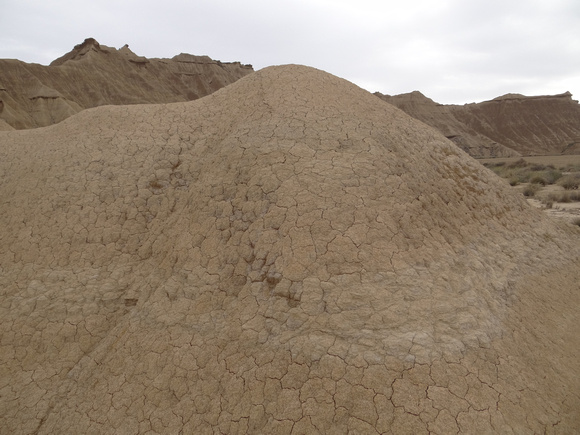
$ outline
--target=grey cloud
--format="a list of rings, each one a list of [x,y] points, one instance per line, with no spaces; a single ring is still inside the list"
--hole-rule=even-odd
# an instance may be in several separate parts
[[[10,57],[30,61],[46,63],[63,54],[87,37],[93,37],[103,44],[119,47],[127,43],[136,53],[149,57],[170,57],[181,52],[205,54],[220,60],[252,63],[256,69],[275,64],[300,63],[316,67],[354,82],[368,90],[393,94],[418,90],[441,103],[461,103],[493,98],[501,93],[514,92],[532,94],[563,92],[567,90],[580,96],[580,6],[575,0],[516,0],[508,2],[501,0],[474,1],[444,0],[435,3],[429,0],[388,1],[368,0],[351,1],[297,0],[233,2],[222,0],[192,2],[183,0],[156,2],[145,0],[82,2],[63,0],[51,2],[5,0],[1,17],[0,58]]]

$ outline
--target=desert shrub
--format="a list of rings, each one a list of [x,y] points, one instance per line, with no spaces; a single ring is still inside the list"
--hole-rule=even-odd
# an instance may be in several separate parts
[[[580,192],[569,192],[569,195],[570,201],[576,202],[580,201]]]
[[[569,190],[578,189],[580,185],[580,175],[576,174],[572,175],[568,175],[561,177],[558,181],[558,185],[562,186],[564,189]]]
[[[506,170],[505,163],[500,165],[501,164],[491,164],[487,163],[489,164],[485,164],[485,167],[501,177],[505,177]]]
[[[545,208],[550,209],[554,208],[553,207],[553,201],[548,200],[544,202],[545,206]]]
[[[544,186],[548,183],[546,179],[540,175],[535,175],[531,177],[529,181],[532,184],[538,184]]]
[[[536,184],[540,184],[544,185],[553,184],[562,177],[562,173],[560,171],[553,169],[547,169],[539,171],[533,171],[529,168],[527,168],[519,171],[519,177],[522,181],[520,182],[528,182]]]
[[[528,163],[522,158],[520,158],[520,159],[514,162],[509,163],[507,166],[510,168],[522,168],[528,166]]]
[[[551,165],[535,164],[527,163],[524,159],[520,159],[509,164],[491,163],[486,164],[486,167],[491,170],[497,175],[508,180],[510,185],[514,186],[523,183],[528,183],[546,185],[553,184],[562,177],[562,172],[556,169]]]
[[[562,173],[560,171],[553,169],[549,169],[541,171],[531,171],[530,168],[513,168],[502,171],[498,171],[494,170],[495,173],[500,176],[509,180],[511,185],[515,185],[523,183],[529,183],[545,185],[552,184],[562,177]]]
[[[553,204],[555,202],[560,202],[558,201],[559,197],[560,196],[555,193],[551,193],[549,194],[548,194],[545,200],[547,202],[549,202]]]
[[[511,172],[510,179],[513,180],[517,180],[517,184],[524,183],[528,183],[530,180],[530,173],[524,169],[517,169],[517,170]]]
[[[561,170],[565,172],[580,172],[580,164],[568,164],[565,166],[560,167]]]
[[[558,202],[567,203],[571,202],[571,200],[569,194],[566,192],[562,193],[561,193],[558,198]]]
[[[524,196],[529,197],[534,197],[537,192],[539,189],[539,185],[537,184],[530,184],[524,188],[523,192]]]
[[[572,222],[573,226],[574,225],[580,226],[580,218],[575,218]]]
[[[557,182],[562,176],[562,172],[558,170],[557,170],[552,167],[543,172],[543,176],[546,180],[548,185],[549,184],[553,184]]]
[[[547,197],[547,201],[566,203],[572,202],[576,202],[580,201],[580,191],[565,191],[563,192],[550,193]]]

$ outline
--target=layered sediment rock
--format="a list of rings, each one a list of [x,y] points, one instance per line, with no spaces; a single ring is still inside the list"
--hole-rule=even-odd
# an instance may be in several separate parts
[[[560,95],[528,97],[517,94],[509,94],[486,102],[463,105],[439,105],[417,91],[411,93],[392,96],[375,93],[382,99],[400,108],[410,115],[436,128],[465,151],[475,157],[507,157],[525,155],[575,154],[579,153],[580,135],[580,107],[569,92]]]
[[[17,129],[22,129],[46,126],[59,122],[84,109],[105,105],[164,103],[194,100],[207,95],[254,71],[250,65],[243,65],[238,62],[228,63],[213,60],[207,56],[195,56],[187,54],[180,54],[171,59],[147,59],[132,52],[127,45],[119,50],[99,44],[96,40],[89,38],[68,53],[52,62],[50,66],[26,63],[16,60],[0,60],[0,122],[8,124]]]

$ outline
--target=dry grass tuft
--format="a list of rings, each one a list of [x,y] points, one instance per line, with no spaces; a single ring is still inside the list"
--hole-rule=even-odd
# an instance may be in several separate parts
[[[580,185],[580,173],[575,173],[577,174],[572,174],[566,175],[559,179],[557,184],[563,187],[567,190],[571,190],[578,189]]]
[[[540,188],[538,184],[530,184],[524,188],[523,192],[524,196],[529,197],[534,197],[537,192],[538,192]]]
[[[548,201],[564,203],[568,203],[573,202],[580,201],[580,192],[575,192],[565,191],[563,192],[558,192],[550,193],[547,197]]]

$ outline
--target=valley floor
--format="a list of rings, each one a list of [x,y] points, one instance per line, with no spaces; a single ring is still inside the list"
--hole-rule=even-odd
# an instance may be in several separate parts
[[[538,190],[534,193],[533,197],[527,197],[527,201],[532,205],[543,210],[549,215],[555,218],[562,219],[575,224],[580,221],[580,201],[559,202],[550,199],[561,195],[566,189],[556,184],[550,184],[545,186],[538,186]],[[574,167],[578,168],[580,165],[580,155],[555,155],[551,156],[527,156],[522,158],[528,163],[535,165],[550,165],[556,168],[561,168],[564,172],[566,167]],[[509,165],[522,159],[521,157],[505,158],[476,159],[481,163],[487,166],[501,164]],[[523,194],[530,185],[530,183],[522,183],[514,186],[515,189]]]

